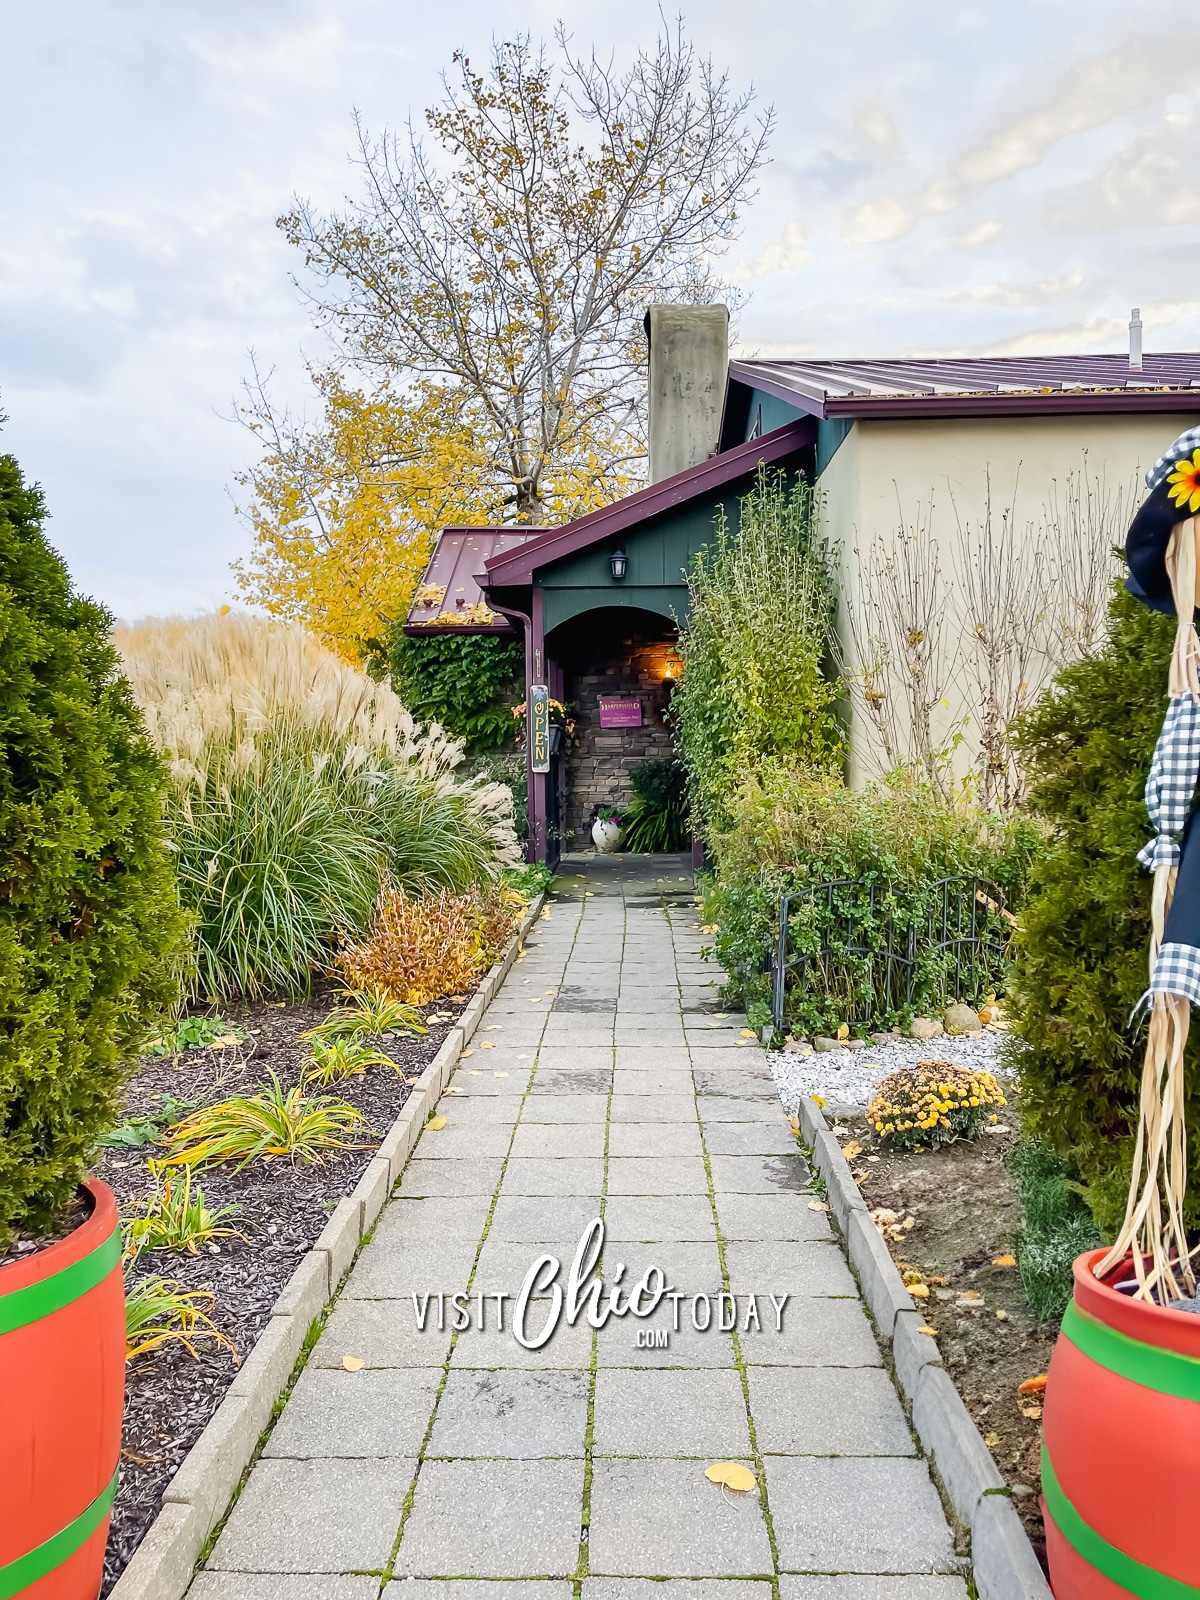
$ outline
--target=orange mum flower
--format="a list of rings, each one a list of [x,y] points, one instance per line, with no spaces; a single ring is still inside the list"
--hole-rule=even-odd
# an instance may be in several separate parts
[[[1194,515],[1200,510],[1200,448],[1193,453],[1192,461],[1181,461],[1168,476],[1169,496],[1173,503],[1182,508],[1186,503],[1189,514]]]

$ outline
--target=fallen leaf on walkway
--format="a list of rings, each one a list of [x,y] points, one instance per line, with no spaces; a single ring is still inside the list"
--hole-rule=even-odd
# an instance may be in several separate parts
[[[851,1161],[863,1153],[863,1146],[858,1140],[850,1140],[843,1148],[843,1154],[846,1160]]]
[[[750,1029],[742,1029],[740,1032],[740,1037],[750,1039],[757,1037],[754,1031]]]
[[[473,1055],[474,1051],[473,1047],[462,1050],[460,1054],[460,1059],[466,1059]]]
[[[505,1079],[509,1075],[507,1071],[494,1071],[492,1075],[494,1079]]]
[[[427,1125],[427,1131],[439,1131],[445,1128],[448,1119],[445,1115],[438,1115],[430,1119]]]
[[[342,1359],[342,1367],[349,1372],[356,1372],[360,1370],[365,1366],[365,1362],[364,1358],[350,1355],[345,1355]]]
[[[449,1096],[461,1096],[465,1091],[459,1087],[455,1086],[450,1086],[443,1092]],[[479,1073],[475,1075],[483,1075]]]
[[[487,1040],[480,1040],[480,1048],[487,1049],[495,1048],[495,1041]]]
[[[547,996],[552,996],[557,992],[553,989],[548,989],[543,992]]]
[[[808,1203],[808,1208],[820,1212],[829,1212],[829,1207],[826,1202],[819,1200],[813,1200]]]
[[[727,1461],[714,1464],[705,1469],[705,1476],[711,1482],[739,1492],[748,1492],[756,1488],[756,1477],[748,1468],[737,1462]]]
[[[503,1031],[503,1025],[499,1024],[491,1024],[486,1027],[485,1031]]]
[[[1030,1395],[1044,1392],[1048,1381],[1047,1374],[1039,1374],[1024,1381],[1018,1387],[1018,1393],[1025,1395]]]
[[[1016,1258],[1010,1254],[1002,1254],[992,1259],[991,1265],[999,1267],[1016,1267]]]

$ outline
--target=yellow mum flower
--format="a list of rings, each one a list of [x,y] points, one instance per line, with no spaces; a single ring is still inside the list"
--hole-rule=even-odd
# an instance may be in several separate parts
[[[1193,453],[1192,461],[1181,461],[1168,476],[1169,497],[1175,505],[1182,508],[1186,505],[1189,514],[1194,515],[1200,510],[1200,448]]]

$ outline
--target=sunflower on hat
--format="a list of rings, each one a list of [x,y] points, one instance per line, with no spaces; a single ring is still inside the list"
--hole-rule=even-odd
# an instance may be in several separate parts
[[[1182,508],[1186,505],[1189,514],[1194,515],[1200,510],[1200,447],[1194,451],[1191,459],[1180,460],[1166,480],[1169,497],[1176,506]]]

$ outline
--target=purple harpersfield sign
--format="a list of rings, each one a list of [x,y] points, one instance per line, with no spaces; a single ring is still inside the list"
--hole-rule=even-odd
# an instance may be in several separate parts
[[[643,723],[642,706],[640,699],[632,697],[599,697],[600,728],[641,727]]]

